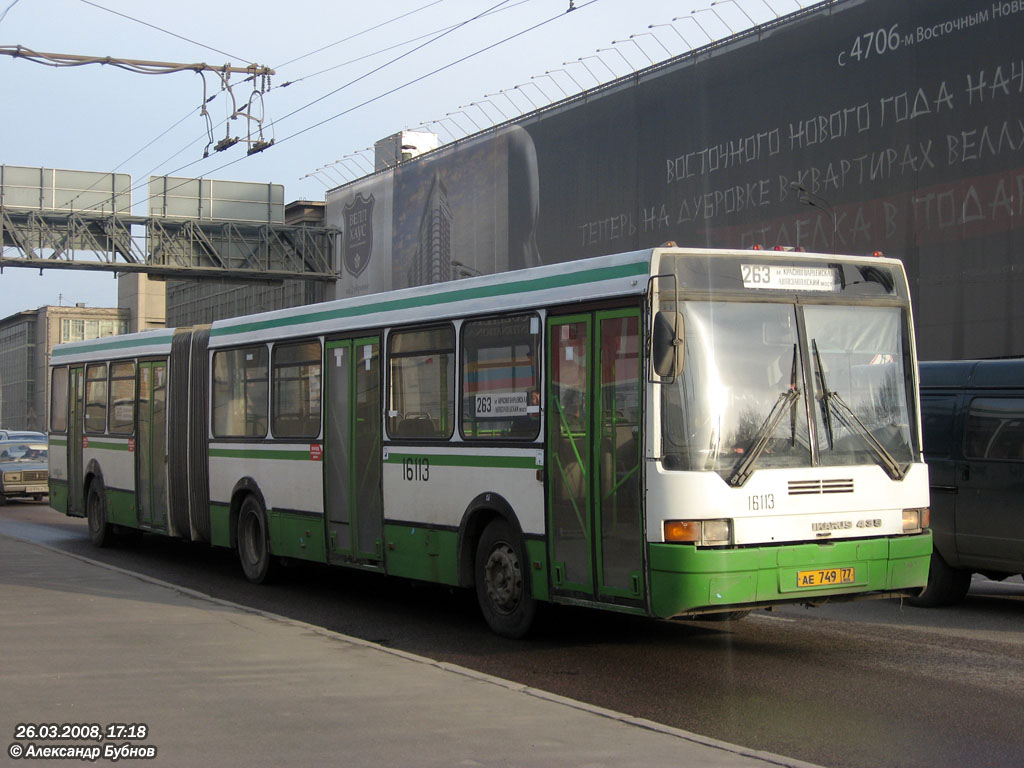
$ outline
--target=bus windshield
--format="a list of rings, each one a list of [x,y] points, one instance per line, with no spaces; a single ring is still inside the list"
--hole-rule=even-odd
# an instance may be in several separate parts
[[[667,469],[717,472],[732,485],[742,485],[753,471],[762,468],[879,464],[894,480],[902,477],[914,455],[903,347],[903,310],[897,307],[737,302],[690,301],[680,304],[684,331],[684,367],[674,382],[662,386],[662,429],[664,462]]]

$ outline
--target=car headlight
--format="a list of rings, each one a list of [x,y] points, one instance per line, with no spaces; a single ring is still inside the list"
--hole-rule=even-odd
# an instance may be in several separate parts
[[[8,472],[3,474],[3,479],[5,483],[16,483],[21,481],[21,472]]]

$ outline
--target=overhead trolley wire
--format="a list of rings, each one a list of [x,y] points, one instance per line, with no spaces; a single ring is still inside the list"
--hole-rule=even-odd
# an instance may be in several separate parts
[[[354,111],[395,93],[419,82],[517,38],[564,17],[565,11],[559,14],[475,51],[353,106],[298,131],[280,140],[277,145],[287,141]],[[362,79],[365,75],[331,92],[311,103],[288,114],[285,118],[289,117],[350,85]],[[572,10],[579,10],[592,5],[600,0],[591,0],[575,7]],[[393,63],[408,54],[404,54],[388,63]],[[420,46],[410,53],[424,46]],[[371,74],[382,67],[367,74]],[[480,18],[481,14],[473,19]]]
[[[297,131],[276,142],[276,146],[309,132],[330,122],[460,64],[497,47],[563,18],[567,14],[563,11],[558,14],[463,56],[415,78]],[[448,28],[436,37],[413,50],[403,54],[303,106],[286,115],[282,120],[292,116],[397,61],[457,29],[494,12],[510,1],[505,0],[453,27]],[[219,172],[249,158],[248,154],[226,162],[208,171],[205,176]],[[206,158],[199,158],[162,175],[173,176],[203,161]],[[600,0],[587,0],[573,9],[578,10],[594,5]],[[133,191],[146,185],[149,181],[138,183],[133,186]]]
[[[229,57],[229,58],[243,61],[247,64],[252,65],[255,63],[242,57],[236,56],[208,45],[199,42],[170,31],[162,27],[150,23],[115,10],[105,7],[91,0],[79,0],[83,3],[98,9],[143,25],[171,36],[206,49]]]
[[[392,23],[415,14],[426,9],[444,2],[444,0],[434,0],[422,6],[384,21],[314,50],[285,62],[275,67],[275,69],[279,69],[351,40]]]
[[[482,17],[507,4],[511,0],[503,0],[485,11],[475,15],[457,25],[445,30],[432,39],[401,55],[321,97],[286,115],[284,119],[293,115],[307,108],[374,73],[435,41],[448,34],[455,29],[460,28]],[[171,176],[176,174],[201,162],[205,157],[186,164],[164,175]],[[249,155],[234,159],[214,169],[208,173],[214,173],[231,166]],[[148,184],[148,180],[138,182],[132,186],[132,192],[143,188]],[[179,150],[174,156],[185,150]],[[272,127],[276,122],[271,122]]]
[[[476,19],[481,18],[489,14],[521,5],[532,0],[523,0],[509,5],[507,0],[459,24],[446,27],[412,38],[401,43],[395,44],[365,55],[301,77],[296,80],[291,81],[275,87],[279,88],[299,82],[359,61],[403,46],[432,35],[437,35],[438,39],[449,32]],[[441,3],[445,0],[430,0],[432,1],[413,10],[374,25],[354,34],[291,60],[280,67],[302,59],[338,44],[375,30]],[[231,55],[224,52],[145,21],[104,7],[90,0],[80,0],[84,3],[102,10],[115,14],[183,40],[226,55]],[[165,130],[154,139],[148,142],[124,161],[115,168],[120,168],[127,162],[149,147],[176,127],[182,124],[192,114],[192,110],[186,116],[176,122],[169,128]],[[207,136],[199,136],[195,139],[191,140],[181,148],[160,162],[152,169],[143,176],[147,176],[161,166],[188,149],[191,145],[203,140]],[[367,74],[364,77],[377,71],[400,58],[399,57]],[[218,128],[226,123],[231,118],[226,118],[217,123]],[[302,107],[284,117],[288,117],[306,108]],[[341,89],[337,89],[319,100],[336,93]],[[190,163],[183,167],[187,168],[195,163]],[[212,101],[218,93],[207,101]],[[140,181],[136,187],[144,183]],[[272,126],[276,121],[271,121]],[[506,9],[501,6],[508,6]],[[318,103],[315,101],[310,104]]]
[[[307,80],[348,65],[401,47],[438,33],[450,31],[460,25],[456,24],[434,30],[355,58],[285,82],[274,86],[279,89]],[[534,0],[519,0],[519,1],[503,7],[487,11],[479,16],[482,18],[488,15],[505,11],[533,1]],[[274,68],[278,69],[306,57],[303,56]],[[336,42],[312,52],[316,53],[338,44]],[[363,33],[358,33],[340,42],[351,39]],[[393,21],[403,17],[396,17]],[[443,0],[435,0],[439,2]]]
[[[275,121],[271,121],[271,125],[289,118],[303,111],[378,72],[385,68],[394,64],[459,29],[485,16],[511,1],[509,0],[502,0],[500,2],[488,9],[460,23],[446,29],[430,39],[390,60],[368,71],[333,90],[292,111]],[[380,96],[388,95],[398,89],[393,89]],[[377,97],[363,104],[371,103],[381,97]]]
[[[4,10],[0,15],[0,21],[1,23],[7,14],[20,0],[12,0],[8,6]]]
[[[81,2],[101,10],[114,14],[185,41],[230,57],[231,54],[191,39],[151,23],[105,7],[89,0],[81,0]],[[345,41],[385,26],[391,23],[438,4],[445,0],[434,0],[414,10],[377,24],[336,42],[286,62],[283,66],[302,59]],[[165,136],[172,130],[180,125],[194,113],[191,109],[188,114],[177,121],[116,166],[115,170],[120,168],[143,151]],[[159,163],[143,176],[147,177],[161,166],[188,149],[191,145],[203,140],[207,136],[199,136]],[[423,34],[405,43],[389,47],[363,57],[345,63],[353,63],[361,58],[366,58],[423,38]],[[217,124],[218,129],[231,118],[226,118]],[[133,191],[147,182],[140,182],[133,186]],[[299,79],[306,79],[328,70],[323,71]],[[248,63],[251,63],[241,57],[232,57]],[[213,100],[219,94],[215,94],[206,103]],[[14,0],[8,10],[19,0]],[[190,167],[194,162],[182,167]]]

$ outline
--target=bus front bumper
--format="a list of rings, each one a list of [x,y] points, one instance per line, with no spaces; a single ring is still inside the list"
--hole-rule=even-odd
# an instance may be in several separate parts
[[[883,596],[887,593],[914,595],[926,584],[932,546],[931,531],[922,534],[872,539],[730,549],[699,549],[693,545],[649,543],[652,615],[665,618],[788,603],[824,602],[828,599]],[[817,583],[830,580],[840,574],[846,583]]]

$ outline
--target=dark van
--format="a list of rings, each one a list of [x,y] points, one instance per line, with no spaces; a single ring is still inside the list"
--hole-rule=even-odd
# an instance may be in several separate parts
[[[927,590],[912,603],[925,606],[949,605],[960,601],[968,591],[972,573],[979,573],[997,581],[1024,572],[1024,360],[921,362],[920,377],[924,454],[929,467],[931,490],[931,519],[934,547]]]

